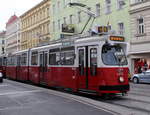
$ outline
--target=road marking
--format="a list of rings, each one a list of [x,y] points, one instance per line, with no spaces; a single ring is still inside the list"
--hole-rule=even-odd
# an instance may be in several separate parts
[[[30,93],[41,92],[43,90],[33,90],[31,91],[15,91],[7,93],[1,93],[0,96],[5,95],[14,95],[19,94]]]

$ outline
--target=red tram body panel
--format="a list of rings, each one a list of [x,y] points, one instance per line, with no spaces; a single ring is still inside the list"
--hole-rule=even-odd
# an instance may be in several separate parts
[[[17,69],[17,80],[24,81],[28,81],[29,77],[28,72],[28,66],[22,66],[18,68]]]
[[[29,81],[33,82],[35,84],[39,84],[40,83],[39,72],[39,67],[34,67],[30,66],[29,69],[29,74],[30,78],[29,76]]]
[[[6,71],[6,76],[11,79],[16,80],[17,78],[17,73],[16,75],[17,70],[16,72],[16,66],[7,66]]]

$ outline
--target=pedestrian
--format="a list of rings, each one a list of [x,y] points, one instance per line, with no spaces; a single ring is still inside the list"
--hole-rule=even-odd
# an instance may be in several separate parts
[[[138,73],[142,73],[142,67],[140,66],[138,66]]]

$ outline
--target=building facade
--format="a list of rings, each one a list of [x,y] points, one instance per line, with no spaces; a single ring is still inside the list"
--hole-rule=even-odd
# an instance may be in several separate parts
[[[5,53],[5,43],[6,35],[6,31],[2,31],[1,33],[0,31],[0,55],[6,54]]]
[[[84,33],[88,32],[91,28],[93,28],[98,25],[101,26],[108,26],[109,30],[116,34],[123,35],[128,41],[130,38],[130,31],[129,14],[128,9],[129,11],[129,0],[92,0],[92,3],[91,0],[51,0],[51,24],[50,24],[52,28],[51,31],[51,33],[52,39],[56,40],[68,35],[78,34],[82,32]],[[87,25],[85,29],[84,28],[90,16],[86,13],[85,14],[85,10],[88,10],[88,12],[92,12],[96,17],[93,23],[92,18]],[[73,31],[68,34],[64,33],[64,26],[68,25],[68,28],[72,28]],[[68,3],[79,3],[83,5],[80,7],[75,6],[73,7],[69,7]],[[87,6],[84,8],[83,4]]]
[[[142,72],[142,71],[150,68],[150,34],[150,1],[148,0],[131,0],[130,14],[131,18],[130,20],[131,22],[131,34],[130,47],[129,56],[131,59],[131,72],[134,73],[138,73]]]
[[[6,54],[9,54],[13,52],[19,51],[20,47],[20,22],[19,18],[15,15],[13,15],[13,17],[12,15],[6,24]]]
[[[49,14],[50,8],[50,0],[43,0],[43,1],[20,16],[21,22],[21,48],[22,50],[34,47],[48,43],[48,42],[50,39],[50,25],[49,27],[50,19],[50,12]]]

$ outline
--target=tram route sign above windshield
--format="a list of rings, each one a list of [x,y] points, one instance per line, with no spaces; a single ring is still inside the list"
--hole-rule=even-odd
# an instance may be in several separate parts
[[[124,37],[118,36],[110,36],[110,40],[113,41],[117,41],[124,42],[125,38],[124,40]]]

